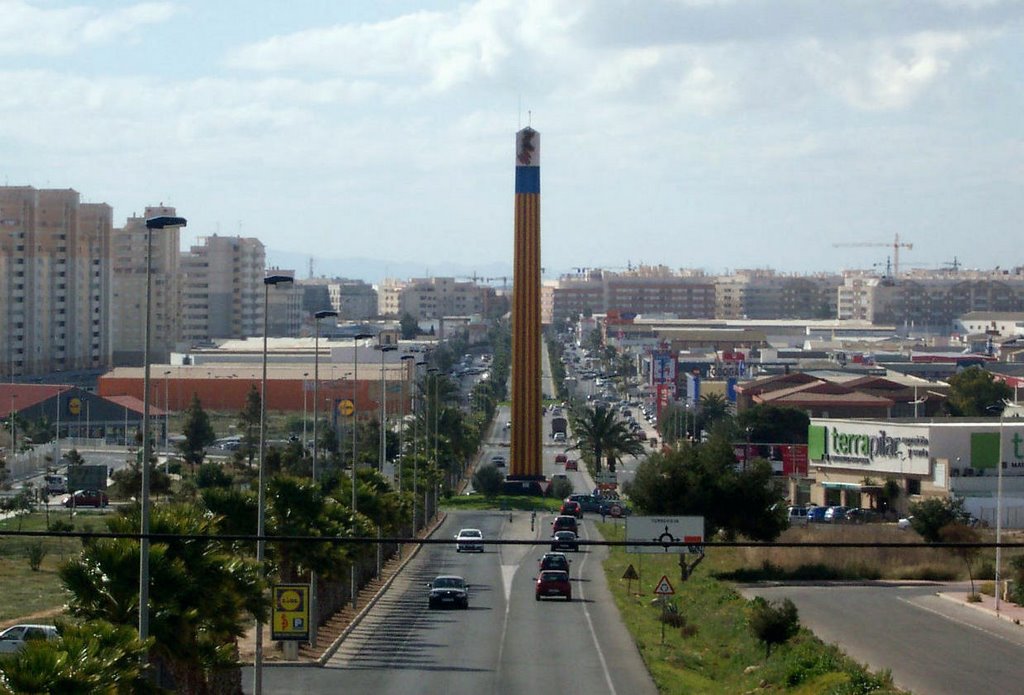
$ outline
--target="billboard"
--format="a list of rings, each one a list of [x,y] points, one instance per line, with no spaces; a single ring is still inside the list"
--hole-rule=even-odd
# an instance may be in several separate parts
[[[879,424],[874,422],[862,422],[840,421],[833,424],[818,424],[828,421],[813,421],[808,430],[808,459],[816,466],[848,469],[857,468],[881,473],[888,472],[905,474],[930,475],[930,452],[929,429],[924,427]]]

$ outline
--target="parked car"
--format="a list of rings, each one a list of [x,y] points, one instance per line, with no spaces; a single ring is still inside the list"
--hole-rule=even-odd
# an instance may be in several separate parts
[[[563,596],[567,601],[572,601],[572,590],[568,572],[561,570],[544,570],[538,576],[536,582],[535,595],[535,599],[539,601],[542,597],[559,596]]]
[[[63,500],[63,505],[68,508],[86,506],[92,506],[97,508],[106,507],[109,503],[108,496],[104,492],[97,490],[78,490]]]
[[[825,513],[827,508],[823,506],[815,506],[808,509],[807,519],[809,523],[820,523],[824,522]]]
[[[908,530],[912,528],[912,524],[913,516],[911,516],[900,518],[897,523],[897,528],[900,530]]]
[[[468,598],[469,586],[461,576],[447,575],[436,576],[433,581],[427,584],[429,590],[428,599],[428,607],[432,609],[447,606],[451,606],[464,609],[468,608]]]
[[[568,557],[563,552],[547,552],[540,558],[539,565],[539,570],[563,570],[568,572],[570,564]]]
[[[30,624],[18,624],[0,632],[0,654],[6,654],[15,653],[26,644],[33,640],[54,640],[58,638],[57,628],[52,625]]]
[[[581,505],[575,501],[567,499],[561,504],[560,515],[570,515],[579,519],[583,517],[583,511]]]
[[[842,506],[830,506],[825,511],[823,519],[826,523],[840,523],[847,520],[847,508]]]
[[[808,514],[809,510],[807,507],[797,506],[788,506],[788,515],[789,525],[791,526],[808,525]]]
[[[566,515],[560,515],[555,517],[552,523],[552,529],[553,531],[567,530],[578,534],[578,524],[576,516]]]
[[[558,442],[562,442],[566,441],[566,434],[563,432],[555,432],[552,436],[553,441]]]
[[[553,551],[564,550],[579,551],[578,539],[575,532],[567,530],[555,531],[551,539],[550,549]]]
[[[466,528],[459,531],[455,538],[457,542],[456,547],[457,552],[470,551],[483,552],[484,548],[482,532],[478,529]]]
[[[871,509],[853,508],[846,511],[846,521],[857,524],[874,522],[878,521],[882,518],[879,513]]]

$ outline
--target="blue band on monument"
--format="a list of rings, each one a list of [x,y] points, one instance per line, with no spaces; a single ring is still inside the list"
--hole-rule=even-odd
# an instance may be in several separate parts
[[[540,194],[540,167],[534,167],[516,166],[515,189],[515,193],[529,193]]]

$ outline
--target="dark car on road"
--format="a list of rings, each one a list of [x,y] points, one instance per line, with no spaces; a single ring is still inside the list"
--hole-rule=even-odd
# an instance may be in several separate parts
[[[569,571],[570,561],[564,553],[558,552],[550,552],[544,554],[540,559],[539,570],[558,570]]]
[[[63,505],[69,508],[73,507],[92,506],[98,508],[107,506],[109,502],[108,496],[104,492],[97,490],[78,490],[64,499]]]
[[[556,531],[552,537],[550,547],[552,551],[564,550],[579,551],[579,546],[577,536],[575,532],[566,530]]]
[[[552,523],[552,531],[555,532],[563,530],[567,530],[577,534],[579,530],[577,519],[575,516],[563,514],[555,517]]]
[[[535,598],[538,602],[541,598],[553,596],[561,596],[570,602],[572,599],[572,590],[568,572],[560,570],[544,570],[538,576],[536,581]]]
[[[583,511],[579,502],[567,499],[562,504],[560,510],[560,514],[563,515],[573,516],[579,519],[583,517]]]
[[[430,609],[448,606],[464,609],[468,608],[468,596],[469,586],[461,576],[447,575],[436,576],[427,586],[429,590],[428,605]]]

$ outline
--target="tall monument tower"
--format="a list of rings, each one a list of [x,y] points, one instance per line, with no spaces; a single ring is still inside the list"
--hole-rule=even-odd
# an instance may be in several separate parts
[[[509,480],[543,480],[542,451],[541,374],[540,182],[540,134],[528,126],[516,133],[515,212],[512,318],[511,408],[512,421]]]

